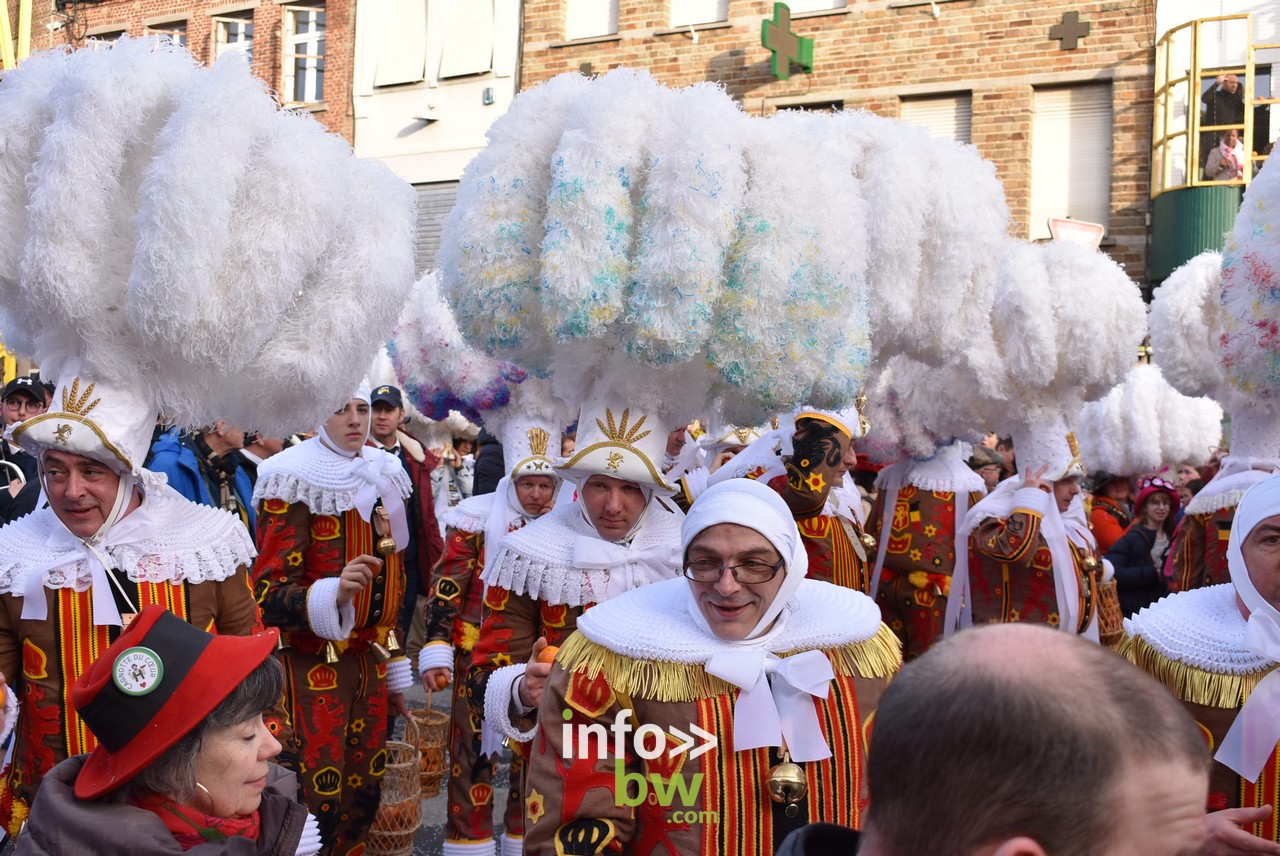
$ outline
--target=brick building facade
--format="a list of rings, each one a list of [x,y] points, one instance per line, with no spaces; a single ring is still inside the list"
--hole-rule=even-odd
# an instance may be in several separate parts
[[[250,52],[253,71],[290,107],[310,112],[327,128],[351,141],[354,131],[351,92],[356,0],[304,0],[281,2],[270,0],[104,0],[100,2],[61,2],[56,6],[37,2],[32,24],[32,50],[40,50],[66,44],[81,48],[93,40],[110,41],[124,32],[131,36],[163,34],[183,43],[200,62],[210,62],[225,50]]]
[[[1078,3],[1031,0],[796,0],[790,30],[814,40],[812,74],[794,73],[785,82],[771,76],[770,52],[761,45],[761,23],[773,15],[773,0],[526,0],[521,86],[526,89],[567,70],[600,73],[621,65],[645,68],[669,86],[717,79],[750,113],[767,114],[779,109],[845,107],[930,124],[934,131],[970,141],[996,166],[1010,203],[1012,233],[1024,237],[1045,237],[1044,213],[1106,222],[1104,248],[1138,280],[1145,278],[1154,67],[1154,0],[1094,0]],[[910,152],[885,153],[903,169],[910,169]],[[1092,146],[1083,156],[1064,133]]]

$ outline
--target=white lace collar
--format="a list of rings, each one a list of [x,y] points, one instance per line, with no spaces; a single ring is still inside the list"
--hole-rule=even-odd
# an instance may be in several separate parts
[[[1276,664],[1243,648],[1246,622],[1237,605],[1234,587],[1230,583],[1196,589],[1167,596],[1125,621],[1125,629],[1130,636],[1141,639],[1164,657],[1207,672],[1235,675],[1248,675],[1268,670]]]
[[[575,553],[579,537],[601,540],[595,530],[584,518],[578,502],[560,503],[544,516],[507,536],[492,562],[482,574],[483,581],[550,604],[573,606],[602,602],[610,590],[611,575],[624,573],[626,568],[574,567]],[[647,554],[670,552],[667,577],[678,573],[681,514],[658,504],[652,507],[626,550]],[[645,581],[637,579],[637,586]]]
[[[136,582],[169,583],[217,581],[231,577],[239,567],[249,565],[257,553],[241,519],[225,510],[193,503],[156,479],[145,479],[148,486],[137,512],[148,515],[151,537],[105,549],[114,566]],[[0,529],[0,593],[22,595],[27,573],[49,567],[44,576],[45,587],[87,590],[91,582],[84,554],[50,508],[41,508]],[[65,558],[65,564],[57,564],[58,558]]]
[[[759,639],[737,642],[718,638],[700,629],[687,613],[688,583],[682,577],[646,586],[592,607],[578,619],[577,628],[587,639],[611,651],[637,660],[652,660],[684,664],[702,664],[721,651],[762,650],[775,654],[830,648],[867,641],[876,636],[882,624],[879,609],[869,597],[857,591],[816,580],[804,580],[770,631]]]
[[[465,498],[442,514],[441,519],[445,526],[472,534],[483,533],[493,506],[495,493],[488,493]]]
[[[312,438],[267,459],[259,469],[253,500],[256,504],[265,500],[278,499],[291,504],[301,502],[314,514],[337,515],[355,508],[357,495],[367,483],[361,472],[367,468],[381,481],[389,481],[406,501],[412,493],[412,486],[399,458],[379,448],[364,445],[358,457],[348,458],[324,446],[318,438]]]

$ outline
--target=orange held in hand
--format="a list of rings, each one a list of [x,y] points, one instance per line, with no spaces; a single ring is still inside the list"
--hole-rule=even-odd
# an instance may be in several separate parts
[[[435,680],[435,688],[438,690],[443,689],[448,686],[449,682],[448,678],[443,674],[437,674]]]
[[[537,662],[544,663],[553,663],[556,655],[560,649],[556,646],[547,645],[538,655]]]

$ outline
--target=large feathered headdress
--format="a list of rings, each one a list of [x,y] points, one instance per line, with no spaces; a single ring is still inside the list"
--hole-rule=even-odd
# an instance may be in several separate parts
[[[413,191],[379,164],[354,158],[348,145],[307,116],[283,111],[238,55],[223,56],[212,68],[198,67],[190,54],[159,39],[123,39],[106,48],[38,54],[6,76],[0,95],[0,331],[9,347],[33,356],[71,404],[93,383],[98,418],[132,470],[138,468],[157,411],[181,426],[208,425],[219,419],[279,436],[317,423],[351,394],[395,320],[412,284]],[[37,447],[59,445],[57,417],[15,430],[17,441]]]

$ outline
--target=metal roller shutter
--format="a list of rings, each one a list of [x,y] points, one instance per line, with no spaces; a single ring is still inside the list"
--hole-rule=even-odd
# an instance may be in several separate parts
[[[904,123],[927,127],[934,136],[955,140],[962,143],[971,143],[972,109],[971,94],[966,93],[943,96],[903,99],[901,107],[901,119]]]
[[[435,266],[436,255],[440,245],[441,230],[444,219],[453,206],[457,195],[458,182],[444,182],[414,186],[418,196],[417,231],[415,250],[415,264],[419,274]]]
[[[1035,90],[1032,138],[1030,226],[1030,238],[1034,240],[1050,238],[1047,221],[1051,217],[1068,217],[1109,226],[1110,193],[1112,174],[1112,94],[1110,84],[1040,89]]]

